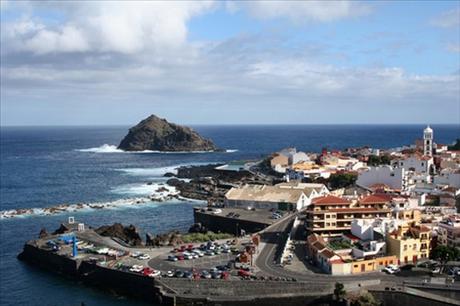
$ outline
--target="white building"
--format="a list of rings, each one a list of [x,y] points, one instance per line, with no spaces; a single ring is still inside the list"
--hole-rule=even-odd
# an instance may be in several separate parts
[[[355,244],[352,250],[353,257],[358,258],[362,258],[370,256],[385,255],[386,245],[383,240],[377,241],[374,233],[376,225],[374,220],[354,219],[351,224],[351,234],[356,237],[360,239],[359,243]]]
[[[413,171],[417,173],[430,173],[430,168],[433,167],[434,163],[433,162],[433,158],[429,156],[424,156],[420,157],[415,155],[414,156],[403,158],[396,159],[392,161],[392,166],[394,167],[403,168],[407,171]]]
[[[433,144],[433,131],[428,125],[424,130],[423,136],[424,144],[424,155],[427,156],[432,156]]]
[[[448,169],[443,169],[439,175],[434,176],[434,184],[437,185],[446,185],[457,188],[460,188],[460,169],[454,169],[446,168]]]
[[[260,185],[247,185],[237,188],[232,188],[225,194],[225,205],[229,207],[268,209],[291,210],[299,210],[305,207],[311,203],[311,199],[304,193],[302,189],[286,188],[281,188],[276,186]]]
[[[309,161],[310,161],[310,159],[308,155],[305,153],[300,151],[293,154],[288,157],[289,159],[289,164],[296,164],[300,162]]]
[[[384,184],[392,189],[402,191],[407,191],[412,187],[409,183],[407,172],[404,168],[394,168],[390,166],[384,165],[386,166],[374,167],[369,167],[369,169],[359,173],[358,178],[356,184],[361,187],[368,189],[373,185],[378,184]]]
[[[277,187],[286,189],[299,189],[301,190],[311,199],[322,196],[328,195],[330,192],[324,184],[316,183],[308,183],[292,182],[288,182],[286,183],[281,183],[274,185]]]

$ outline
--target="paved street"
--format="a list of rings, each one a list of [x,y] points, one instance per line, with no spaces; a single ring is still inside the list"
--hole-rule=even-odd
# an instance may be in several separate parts
[[[317,270],[304,261],[305,253],[301,250],[305,245],[301,243],[296,246],[295,258],[296,266],[287,268],[281,267],[274,261],[279,254],[280,244],[283,244],[290,230],[289,226],[295,217],[295,215],[292,215],[278,223],[271,226],[265,229],[261,236],[264,246],[258,255],[255,263],[261,275],[276,277],[280,277],[295,278],[301,281],[320,283],[330,283],[338,281],[342,282],[379,279],[383,282],[399,285],[405,280],[420,281],[420,277],[400,277],[393,275],[389,275],[379,272],[375,272],[349,276],[334,276],[322,273],[317,273]]]

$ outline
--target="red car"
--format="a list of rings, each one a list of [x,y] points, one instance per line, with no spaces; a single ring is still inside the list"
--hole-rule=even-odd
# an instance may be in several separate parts
[[[183,255],[184,254],[180,254],[176,256],[178,259],[179,260],[184,260],[185,259]]]
[[[229,277],[229,272],[226,271],[222,272],[222,276],[221,274],[222,279],[223,279],[227,280]]]
[[[246,277],[250,277],[252,274],[251,272],[240,269],[238,272],[238,276]]]
[[[144,268],[142,272],[143,274],[143,275],[147,276],[153,272],[153,270],[151,268],[147,267],[145,268]]]

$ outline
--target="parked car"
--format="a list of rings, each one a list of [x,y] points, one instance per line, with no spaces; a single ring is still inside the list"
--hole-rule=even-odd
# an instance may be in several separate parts
[[[441,272],[441,268],[440,266],[436,266],[432,268],[431,273],[435,274],[439,274]]]
[[[132,272],[134,272],[139,273],[145,268],[141,265],[134,265],[128,270]]]
[[[147,260],[151,258],[150,255],[146,254],[141,254],[143,255],[138,256],[138,259],[143,260]]]
[[[149,275],[148,273],[148,276],[153,278],[157,277],[161,277],[161,272],[157,270],[153,270]]]
[[[230,268],[226,265],[220,265],[215,267],[217,268],[217,269],[221,271],[228,271],[229,269]]]
[[[130,255],[130,256],[134,258],[136,258],[142,255],[143,254],[139,252],[135,252]]]
[[[170,255],[169,254],[168,259],[170,261],[174,261],[172,262],[178,261],[178,258],[176,256]]]
[[[169,277],[173,277],[174,276],[174,272],[170,270],[166,272],[166,276]]]
[[[179,278],[183,278],[184,276],[184,272],[180,270],[178,270],[174,273],[174,277]]]
[[[238,276],[245,277],[249,277],[253,274],[251,272],[244,270],[240,269],[238,272]]]
[[[385,267],[382,271],[387,273],[390,274],[394,274],[400,271],[399,267],[396,265],[389,265]]]
[[[221,273],[223,272],[219,271],[214,271],[216,272],[212,272],[210,273],[212,278],[214,279],[218,279],[221,278]]]
[[[201,277],[206,279],[210,279],[212,277],[210,273],[206,270],[203,270],[201,273]]]
[[[183,277],[185,278],[192,279],[193,277],[193,273],[189,271],[185,271]]]
[[[148,275],[152,273],[153,271],[154,270],[148,267],[145,267],[142,271],[143,274],[147,276]]]

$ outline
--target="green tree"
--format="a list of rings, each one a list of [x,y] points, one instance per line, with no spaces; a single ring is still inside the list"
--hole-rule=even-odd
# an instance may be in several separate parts
[[[367,164],[370,166],[376,166],[380,165],[381,161],[380,157],[375,155],[370,155],[368,158]]]
[[[368,158],[367,164],[370,166],[389,165],[391,161],[390,157],[387,155],[383,155],[379,156],[375,155],[370,155]]]
[[[460,253],[459,249],[456,248],[443,245],[439,245],[432,251],[431,256],[432,258],[436,260],[440,260],[441,262],[446,263],[446,262],[456,260],[460,258]]]
[[[335,173],[330,176],[329,180],[330,188],[335,189],[347,187],[352,185],[356,182],[357,178],[357,174],[349,173]]]
[[[448,146],[448,149],[451,150],[460,150],[460,139],[456,139],[456,143],[454,145],[450,146]]]
[[[389,165],[391,161],[391,158],[387,155],[383,155],[380,157],[381,163],[382,164]]]
[[[346,292],[342,283],[337,282],[335,283],[334,296],[337,301],[342,301],[346,294]]]

